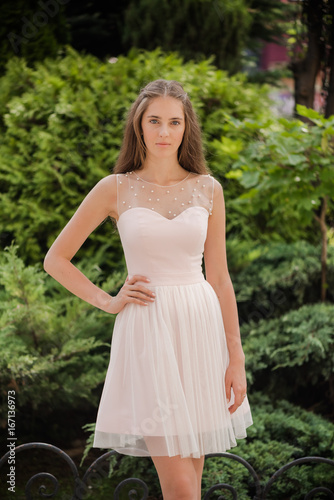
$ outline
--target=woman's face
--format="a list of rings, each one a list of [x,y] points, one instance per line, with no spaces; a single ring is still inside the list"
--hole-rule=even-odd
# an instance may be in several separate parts
[[[153,99],[144,113],[141,122],[143,137],[146,147],[146,155],[152,157],[165,158],[170,156],[177,159],[178,149],[182,142],[185,128],[185,119],[183,105],[179,100],[171,97],[159,97]]]

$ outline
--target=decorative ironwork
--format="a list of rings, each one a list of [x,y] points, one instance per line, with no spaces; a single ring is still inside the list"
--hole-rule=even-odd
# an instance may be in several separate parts
[[[26,500],[35,500],[32,495],[32,487],[39,484],[38,493],[38,498],[53,498],[59,500],[82,500],[95,488],[102,484],[103,480],[109,476],[110,466],[109,461],[113,456],[119,460],[124,456],[112,450],[105,453],[98,458],[89,466],[81,479],[76,465],[69,455],[59,448],[47,443],[32,442],[15,447],[15,454],[34,449],[39,449],[51,451],[65,462],[71,474],[73,482],[73,490],[70,496],[59,495],[59,481],[54,475],[47,472],[41,472],[34,475],[28,480],[25,489]],[[226,453],[215,453],[206,455],[206,460],[218,457],[234,461],[242,465],[248,470],[255,495],[252,500],[269,500],[269,494],[274,483],[283,476],[285,472],[293,467],[305,464],[318,463],[326,464],[334,468],[334,461],[327,458],[313,456],[300,458],[292,461],[282,467],[274,473],[266,484],[262,485],[259,476],[249,462],[237,455],[225,452]],[[119,483],[115,489],[113,499],[119,500],[127,488],[132,487],[127,493],[129,500],[147,500],[149,492],[149,487],[143,480],[136,478],[127,478]],[[238,493],[233,485],[220,483],[211,486],[204,496],[204,500],[208,500],[219,492],[223,493],[219,496],[220,500],[225,500],[224,491],[229,493],[229,499],[238,500]],[[304,500],[310,500],[320,493],[326,495],[321,498],[334,500],[334,491],[319,484],[305,495]],[[7,462],[11,452],[7,452],[0,460],[0,470]],[[52,484],[52,491],[46,491],[50,488],[43,484],[44,480]],[[331,486],[334,490],[334,470],[332,474],[333,480]]]

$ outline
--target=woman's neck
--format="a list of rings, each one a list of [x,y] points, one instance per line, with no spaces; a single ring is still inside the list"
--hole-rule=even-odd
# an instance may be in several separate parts
[[[159,159],[159,163],[151,160],[146,159],[138,173],[142,179],[144,172],[145,179],[149,182],[156,183],[162,185],[168,185],[166,184],[177,182],[183,179],[188,172],[177,162],[173,162],[170,158],[168,159]]]

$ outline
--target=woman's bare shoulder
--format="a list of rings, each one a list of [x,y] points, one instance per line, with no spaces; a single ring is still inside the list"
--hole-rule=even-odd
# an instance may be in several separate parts
[[[117,207],[117,174],[109,174],[98,182],[96,186],[99,190],[101,197],[107,204],[109,209],[109,213],[110,217],[117,219],[118,218]]]
[[[220,182],[213,174],[209,173],[210,174],[202,174],[200,179],[204,181],[208,179],[213,183],[211,184],[210,184],[213,188],[213,197],[220,196],[223,190],[222,184]]]
[[[101,186],[105,186],[106,188],[110,188],[111,190],[115,190],[116,193],[117,185],[117,174],[110,174],[105,177],[102,178],[99,182],[100,185],[101,183]]]
[[[223,187],[220,181],[218,180],[214,177],[213,178],[214,187],[218,190],[222,190],[223,188]]]

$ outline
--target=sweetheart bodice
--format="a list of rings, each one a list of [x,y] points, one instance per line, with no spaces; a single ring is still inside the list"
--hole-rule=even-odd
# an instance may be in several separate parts
[[[117,174],[118,182],[118,217],[117,225],[123,248],[129,276],[140,274],[150,278],[150,285],[187,284],[197,283],[204,280],[202,269],[202,260],[207,231],[209,216],[212,210],[213,180],[211,176],[196,175],[191,173],[186,181],[167,187],[153,185],[133,177],[129,174]]]

